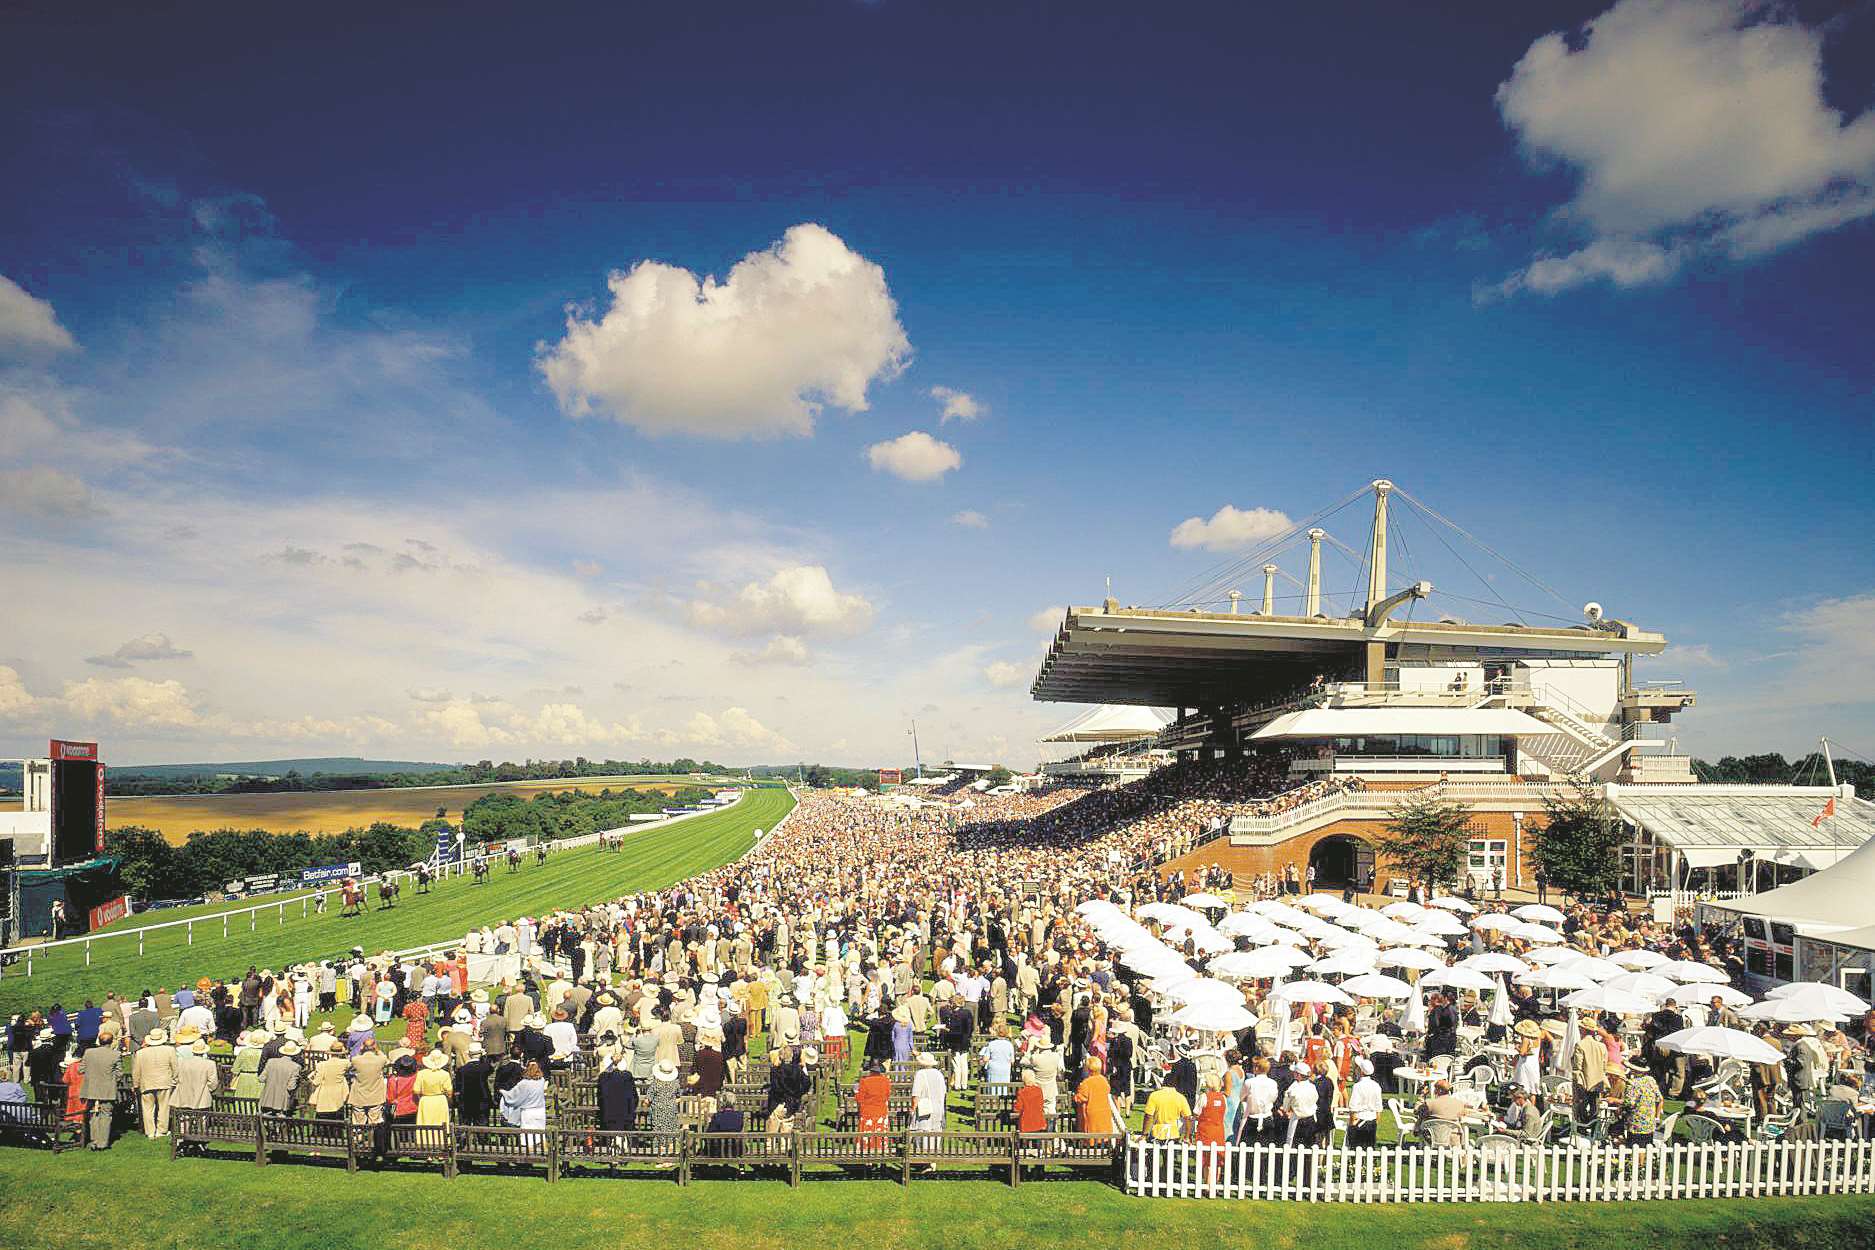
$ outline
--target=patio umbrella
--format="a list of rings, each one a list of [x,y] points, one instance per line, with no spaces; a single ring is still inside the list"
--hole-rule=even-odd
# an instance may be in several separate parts
[[[1234,1005],[1224,1002],[1206,1002],[1202,1001],[1185,1005],[1167,1017],[1171,1022],[1180,1026],[1209,1032],[1224,1032],[1233,1033],[1255,1026],[1256,1016],[1239,1003]]]
[[[1512,909],[1510,914],[1524,920],[1555,924],[1562,924],[1566,918],[1560,910],[1546,904],[1534,903],[1520,906]]]
[[[1669,961],[1667,956],[1659,952],[1646,949],[1634,949],[1613,953],[1607,957],[1612,961],[1630,969],[1644,971]]]
[[[1669,977],[1676,981],[1690,983],[1713,983],[1721,984],[1729,982],[1729,975],[1722,970],[1703,962],[1684,960],[1674,960],[1657,965],[1651,970],[1655,975]]]
[[[1345,909],[1351,906],[1339,896],[1323,892],[1316,892],[1303,897],[1297,901],[1296,906],[1311,911],[1322,912]]]
[[[1442,936],[1459,936],[1468,932],[1468,927],[1457,917],[1444,911],[1428,910],[1412,923],[1412,927],[1421,932]]]
[[[1412,902],[1403,900],[1388,905],[1380,909],[1382,914],[1390,918],[1411,923],[1424,913],[1425,908]]]
[[[1365,935],[1336,929],[1316,939],[1321,944],[1333,950],[1362,949],[1378,951],[1378,943],[1373,939]]]
[[[1180,900],[1182,905],[1202,910],[1225,909],[1229,907],[1229,903],[1218,895],[1206,892],[1201,892],[1188,895]]]
[[[1719,998],[1724,1006],[1740,1008],[1750,1005],[1754,1002],[1752,996],[1729,985],[1705,984],[1698,986],[1699,996],[1705,999]]]
[[[1506,972],[1515,974],[1527,971],[1529,966],[1523,961],[1504,952],[1484,952],[1466,958],[1460,961],[1460,965],[1484,973],[1495,973]]]
[[[1138,908],[1137,915],[1143,919],[1156,920],[1166,923],[1189,923],[1194,919],[1203,919],[1198,913],[1181,905],[1167,902],[1150,902]]]
[[[1740,1008],[1737,1013],[1742,1019],[1771,1021],[1782,1023],[1812,1023],[1842,1020],[1855,1012],[1847,1011],[1817,995],[1798,994],[1780,998],[1768,998],[1761,1002]]]
[[[1563,1043],[1560,1047],[1554,1047],[1549,1070],[1554,1074],[1563,1074],[1572,1072],[1572,1061],[1574,1051],[1581,1038],[1580,1022],[1576,1012],[1571,1011],[1567,1013],[1567,1023]]]
[[[1276,931],[1277,926],[1263,917],[1247,912],[1235,912],[1225,917],[1217,926],[1219,932],[1232,937],[1244,937],[1254,941],[1263,940]]]
[[[1375,961],[1377,967],[1390,967],[1426,971],[1445,967],[1444,961],[1436,955],[1418,947],[1397,947],[1380,952]]]
[[[1341,990],[1361,998],[1375,998],[1396,1000],[1410,998],[1414,988],[1406,982],[1397,978],[1375,972],[1352,977],[1341,984]]]
[[[1408,1001],[1408,1008],[1401,1026],[1405,1032],[1424,1034],[1427,1024],[1427,1016],[1421,984],[1415,984],[1411,998]]]
[[[1621,966],[1611,961],[1579,954],[1578,957],[1563,961],[1559,961],[1557,965],[1578,973],[1598,982],[1607,980],[1625,974]]]
[[[1474,929],[1489,931],[1511,930],[1520,926],[1523,922],[1513,917],[1500,913],[1487,913],[1473,917],[1470,923]]]
[[[1508,987],[1500,976],[1495,989],[1489,1020],[1490,1025],[1507,1028],[1511,1025],[1513,1017],[1509,1002]]]
[[[1278,1003],[1279,1013],[1278,1026],[1271,1053],[1276,1056],[1280,1056],[1295,1049],[1294,1015],[1287,1003]]]
[[[1547,946],[1532,949],[1521,956],[1525,961],[1540,964],[1555,964],[1572,962],[1584,957],[1581,951],[1565,946]],[[1617,966],[1610,975],[1619,975],[1622,970]]]
[[[1515,977],[1518,983],[1532,988],[1554,990],[1577,990],[1590,988],[1595,984],[1593,980],[1561,966],[1549,966]]]
[[[1844,1016],[1869,1010],[1870,1004],[1846,990],[1828,983],[1809,981],[1790,983],[1776,987],[1767,992],[1766,998],[1780,1000],[1799,998],[1815,1001],[1815,1005],[1836,1009]]]
[[[1311,1003],[1337,1005],[1351,1005],[1353,1000],[1338,987],[1316,980],[1302,980],[1277,986],[1271,996],[1286,1004]]]
[[[1607,980],[1604,984],[1611,988],[1627,991],[1657,999],[1676,992],[1679,987],[1675,982],[1649,972],[1631,972]]]
[[[1562,1006],[1576,1010],[1587,1010],[1601,1012],[1611,1012],[1621,1015],[1645,1015],[1653,1012],[1657,1004],[1651,997],[1626,990],[1612,989],[1605,983],[1569,993],[1561,999]]]
[[[1204,978],[1196,978],[1176,984],[1163,992],[1168,999],[1186,1004],[1206,1002],[1243,1003],[1243,995],[1236,987],[1220,980]]]
[[[1534,943],[1564,944],[1565,939],[1559,931],[1541,924],[1527,922],[1507,931],[1509,936]]]
[[[1429,900],[1428,906],[1460,913],[1471,913],[1476,911],[1475,906],[1462,898],[1450,895],[1436,895]]]
[[[1237,979],[1266,979],[1286,977],[1297,966],[1310,962],[1308,955],[1292,948],[1280,946],[1245,952],[1234,952],[1212,959],[1207,966],[1213,977]]]
[[[1492,976],[1487,975],[1484,971],[1460,965],[1430,972],[1419,980],[1418,985],[1427,988],[1467,989],[1480,992],[1493,988],[1497,983]]]
[[[1377,967],[1374,951],[1355,950],[1335,954],[1316,961],[1308,966],[1308,970],[1315,975],[1356,975],[1373,973]]]
[[[1734,1058],[1750,1063],[1781,1063],[1784,1057],[1782,1052],[1754,1035],[1740,1030],[1721,1027],[1706,1026],[1680,1030],[1657,1039],[1656,1046],[1665,1051],[1700,1054],[1716,1058]]]

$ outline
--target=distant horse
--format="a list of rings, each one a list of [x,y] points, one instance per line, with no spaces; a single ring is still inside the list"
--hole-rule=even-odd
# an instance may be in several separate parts
[[[380,909],[388,909],[394,906],[400,891],[400,886],[396,881],[389,879],[384,879],[379,884]]]
[[[488,884],[490,876],[490,867],[486,858],[477,858],[473,865],[473,878],[475,885]]]
[[[521,863],[521,857],[519,852],[516,848],[510,847],[506,852],[508,870],[512,873],[518,871]]]
[[[354,880],[346,877],[341,887],[343,901],[341,916],[355,916],[360,914],[363,901],[363,888]]]
[[[535,847],[535,861],[538,867],[544,865],[548,856],[548,849],[546,843],[542,842]]]
[[[433,879],[432,874],[427,865],[422,865],[416,871],[416,890],[417,894],[429,893]]]

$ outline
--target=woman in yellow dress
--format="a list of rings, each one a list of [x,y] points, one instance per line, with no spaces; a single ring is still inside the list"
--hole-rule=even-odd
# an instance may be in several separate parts
[[[450,1105],[453,1094],[453,1082],[447,1071],[448,1056],[440,1050],[433,1050],[422,1059],[423,1070],[416,1075],[413,1088],[417,1101],[416,1125],[421,1126],[447,1126],[450,1121]]]

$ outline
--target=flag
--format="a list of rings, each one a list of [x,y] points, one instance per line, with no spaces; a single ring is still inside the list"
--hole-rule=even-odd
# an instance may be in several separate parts
[[[1836,805],[1833,797],[1826,802],[1823,810],[1812,820],[1813,828],[1819,828],[1824,820],[1834,816],[1836,812]]]

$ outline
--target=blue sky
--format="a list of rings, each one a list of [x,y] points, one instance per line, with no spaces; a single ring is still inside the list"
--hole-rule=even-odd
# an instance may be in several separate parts
[[[1590,598],[1675,640],[1655,670],[1701,689],[1681,741],[1701,753],[1802,748],[1819,733],[1875,749],[1875,557],[1869,549],[1875,157],[1875,9],[1678,2],[1451,8],[1305,6],[1306,13],[880,2],[675,10],[336,12],[315,30],[227,7],[174,15],[30,6],[6,18],[0,179],[0,580],[0,749],[23,752],[51,732],[104,738],[117,761],[333,753],[464,758],[570,754],[896,762],[912,716],[933,753],[1032,762],[1035,733],[1072,712],[1026,699],[1050,610],[1101,597],[1156,604],[1264,534],[1384,474],[1540,576],[1557,598],[1462,545],[1480,583],[1408,517],[1409,568],[1451,592],[1439,612],[1494,621],[1504,609],[1565,615]],[[1358,549],[1361,523],[1345,511],[1329,528]],[[1331,558],[1331,591],[1355,579]]]

